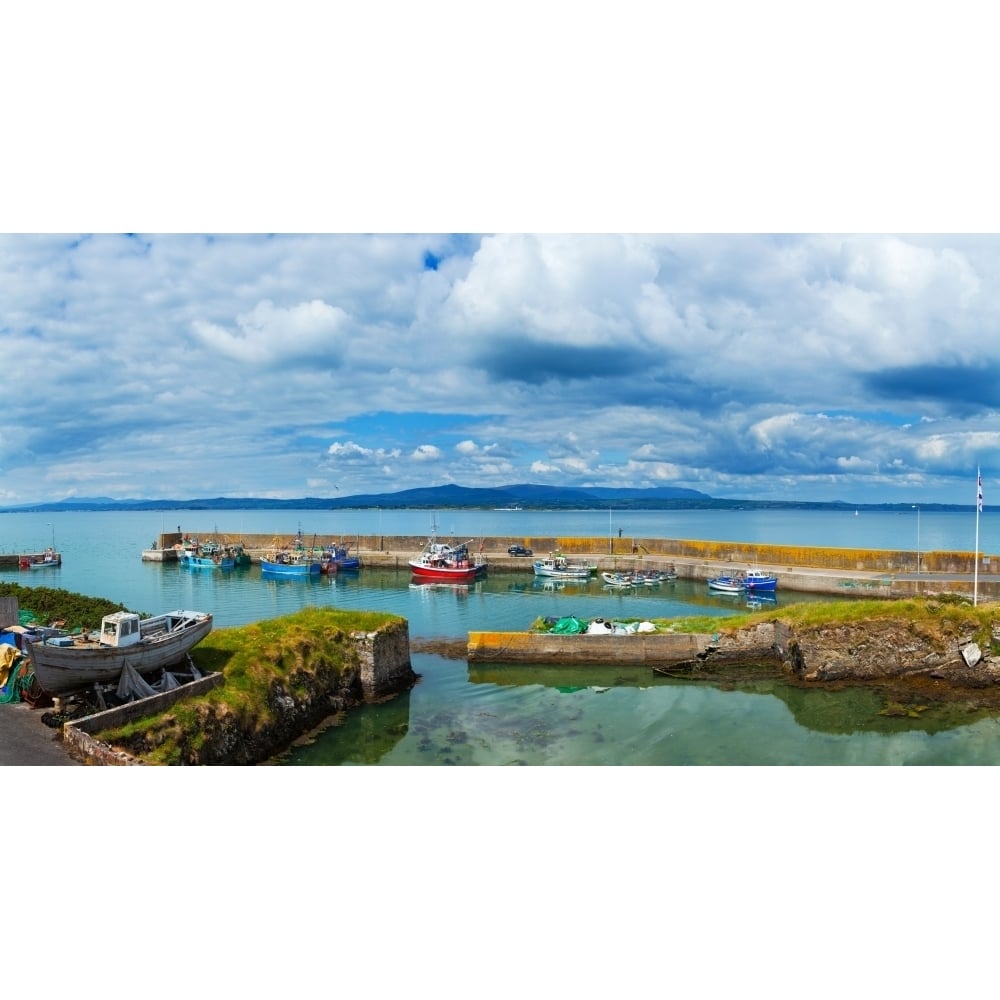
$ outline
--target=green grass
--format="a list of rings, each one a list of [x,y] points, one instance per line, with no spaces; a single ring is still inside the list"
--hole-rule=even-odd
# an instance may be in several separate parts
[[[985,648],[992,647],[992,623],[1000,614],[1000,607],[994,602],[974,606],[967,598],[954,595],[944,595],[936,597],[915,597],[896,600],[868,599],[796,604],[779,610],[766,609],[724,618],[705,616],[655,620],[659,630],[688,633],[730,633],[756,621],[778,621],[801,631],[842,624],[854,624],[869,621],[907,621],[911,627],[939,636],[968,635]]]
[[[399,616],[378,612],[350,612],[312,607],[282,618],[267,620],[245,626],[214,630],[191,653],[200,672],[222,672],[225,682],[205,694],[185,699],[165,711],[96,735],[104,742],[131,750],[149,763],[173,764],[198,762],[208,730],[223,720],[229,728],[250,735],[258,734],[276,721],[272,702],[276,689],[296,699],[307,699],[317,680],[325,687],[347,667],[356,665],[356,649],[351,633],[373,631],[390,622],[402,621]]]

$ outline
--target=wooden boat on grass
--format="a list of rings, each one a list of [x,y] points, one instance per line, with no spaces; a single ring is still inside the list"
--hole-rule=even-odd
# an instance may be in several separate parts
[[[47,691],[55,694],[94,684],[117,681],[127,663],[142,676],[183,661],[191,649],[213,629],[213,616],[207,612],[179,610],[144,619],[132,612],[117,612],[104,616],[99,630],[78,635],[53,635],[27,643],[29,659],[38,682]]]

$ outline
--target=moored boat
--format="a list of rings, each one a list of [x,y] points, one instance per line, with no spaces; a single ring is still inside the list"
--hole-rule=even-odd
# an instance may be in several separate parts
[[[746,588],[743,574],[736,573],[711,578],[707,582],[708,588],[717,592],[733,594],[739,594],[744,592]]]
[[[349,551],[349,546],[342,541],[337,543],[331,543],[324,548],[321,558],[321,564],[325,573],[358,571],[361,567],[361,560],[359,556],[350,556]]]
[[[99,630],[78,635],[55,635],[27,643],[29,657],[38,683],[49,693],[58,693],[97,683],[105,683],[119,679],[126,662],[142,676],[181,662],[193,647],[211,631],[214,617],[208,612],[179,610],[144,619],[132,612],[117,612],[104,616]]]
[[[280,550],[261,558],[261,573],[286,576],[306,576],[321,573],[321,561],[306,551],[297,552],[293,550]]]
[[[301,528],[296,533],[294,546],[280,545],[275,538],[275,547],[271,553],[262,557],[260,562],[262,573],[268,575],[293,576],[307,576],[323,572],[321,549],[306,549]]]
[[[217,550],[208,555],[196,550],[183,550],[178,558],[181,566],[194,569],[220,569],[227,570],[234,569],[236,565],[235,556],[223,550]]]
[[[59,568],[61,565],[61,555],[51,548],[47,548],[45,552],[39,555],[23,556],[20,561],[20,568],[34,570],[52,568]]]
[[[596,571],[596,567],[586,563],[571,563],[566,557],[559,553],[555,553],[549,557],[533,560],[533,569],[536,576],[561,579],[588,579]]]
[[[746,590],[755,592],[764,591],[775,591],[777,587],[777,577],[760,570],[755,569],[747,571],[744,575]]]
[[[468,542],[455,546],[438,542],[432,536],[421,553],[408,561],[412,574],[419,579],[424,580],[463,582],[470,582],[484,575],[487,570],[487,563],[481,551],[474,557],[470,554]]]

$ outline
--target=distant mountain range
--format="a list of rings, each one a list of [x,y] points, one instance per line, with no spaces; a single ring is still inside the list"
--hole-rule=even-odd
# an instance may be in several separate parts
[[[600,487],[579,488],[536,484],[521,484],[491,488],[472,488],[450,484],[388,493],[355,495],[342,497],[282,499],[224,497],[182,500],[156,499],[73,498],[59,501],[2,507],[0,513],[117,510],[152,511],[189,510],[312,509],[327,510],[369,508],[400,509],[499,508],[520,507],[524,509],[592,509],[613,506],[618,510],[699,509],[850,509],[879,510],[909,509],[912,504],[857,504],[845,502],[777,501],[714,498],[698,491],[674,487],[643,489]],[[923,510],[968,510],[970,505],[924,504]]]

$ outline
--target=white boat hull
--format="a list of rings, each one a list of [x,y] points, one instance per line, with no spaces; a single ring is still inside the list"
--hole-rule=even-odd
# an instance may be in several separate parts
[[[54,694],[100,683],[117,681],[126,662],[143,676],[184,661],[188,652],[213,629],[213,616],[208,613],[179,611],[145,620],[142,624],[143,638],[138,644],[122,647],[106,646],[91,640],[76,638],[71,645],[54,645],[51,639],[28,643],[29,656],[37,681],[47,691]],[[148,634],[162,625],[166,630]]]

